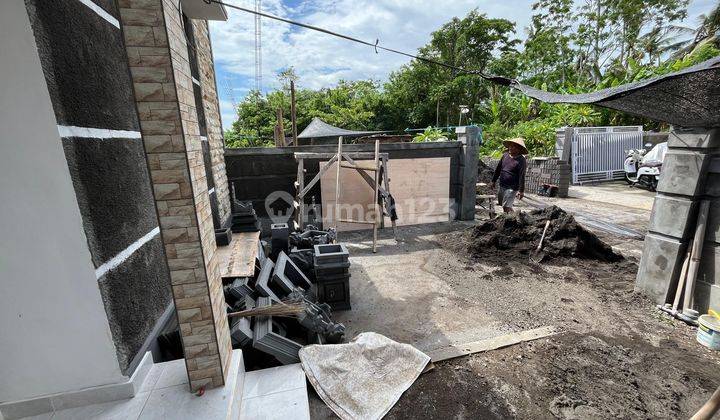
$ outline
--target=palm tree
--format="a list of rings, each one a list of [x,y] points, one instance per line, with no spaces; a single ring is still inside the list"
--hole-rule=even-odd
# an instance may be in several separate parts
[[[668,52],[672,52],[672,58],[680,58],[694,51],[697,46],[709,42],[718,42],[720,39],[720,1],[706,14],[702,14],[697,18],[698,26],[694,28],[683,27],[682,33],[694,35],[692,37],[669,44],[664,48]]]

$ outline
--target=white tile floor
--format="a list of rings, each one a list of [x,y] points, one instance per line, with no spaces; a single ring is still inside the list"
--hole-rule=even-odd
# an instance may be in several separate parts
[[[40,420],[89,419],[117,420],[124,419],[171,419],[175,420],[192,419],[223,419],[232,418],[266,420],[276,419],[289,420],[306,420],[310,418],[305,376],[300,364],[284,366],[245,373],[241,350],[234,351],[227,383],[225,387],[206,391],[201,398],[189,392],[184,359],[154,365],[134,398],[67,409],[28,418]]]
[[[300,364],[295,364],[246,373],[241,413],[241,419],[276,420],[305,420],[310,418],[305,375]]]

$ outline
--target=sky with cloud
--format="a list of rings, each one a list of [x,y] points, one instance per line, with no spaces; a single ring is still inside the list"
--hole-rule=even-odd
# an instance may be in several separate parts
[[[448,1],[426,0],[262,0],[263,12],[317,26],[372,42],[378,39],[383,46],[413,53],[430,40],[430,34],[455,16],[462,17],[475,7],[490,17],[507,19],[517,23],[516,34],[520,39],[525,37],[524,29],[530,22],[532,2],[527,0],[452,0]],[[315,89],[334,85],[339,80],[371,79],[385,81],[390,73],[409,61],[409,58],[386,52],[375,53],[373,48],[269,19],[262,19],[262,92],[274,90],[278,84],[276,78],[277,72],[292,66],[299,77],[298,86]],[[255,85],[254,15],[228,8],[229,20],[210,23],[223,125],[226,130],[236,118],[232,105],[233,100],[239,102]],[[694,22],[697,16],[711,9],[714,0],[691,0],[688,21]],[[228,3],[254,10],[254,0],[223,0]]]

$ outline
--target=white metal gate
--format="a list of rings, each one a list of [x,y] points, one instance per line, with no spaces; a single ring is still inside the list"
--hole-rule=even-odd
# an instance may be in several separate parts
[[[626,155],[625,151],[629,149],[637,149],[642,147],[643,133],[643,126],[618,126],[614,127],[594,127],[574,128],[572,138],[572,170],[573,184],[618,179],[624,178],[624,160]]]

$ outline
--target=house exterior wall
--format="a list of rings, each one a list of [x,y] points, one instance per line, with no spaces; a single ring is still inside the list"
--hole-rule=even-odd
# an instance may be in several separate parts
[[[135,103],[121,28],[116,24],[119,13],[113,1],[92,3],[102,9],[103,15],[77,0],[60,0],[56,1],[26,0],[27,7],[64,150],[82,217],[84,229],[116,349],[119,366],[125,374],[130,375],[135,366],[131,363],[138,355],[143,356],[145,342],[171,301],[168,270],[163,249]]]
[[[173,293],[181,334],[191,389],[222,386],[230,358],[231,347],[221,280],[218,269],[213,224],[195,100],[183,20],[176,2],[159,0],[119,0],[121,23],[124,29],[125,41],[150,171],[165,249],[167,255]]]
[[[0,1],[0,75],[0,128],[0,233],[0,355],[0,403],[128,380],[122,374],[118,363],[116,349],[98,284],[81,211],[57,126],[57,122],[25,4],[19,1]]]

